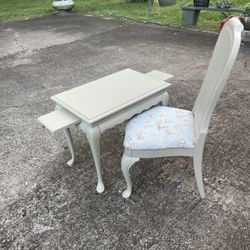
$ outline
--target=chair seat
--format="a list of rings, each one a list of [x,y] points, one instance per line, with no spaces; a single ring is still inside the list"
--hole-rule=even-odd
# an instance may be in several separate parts
[[[174,148],[194,148],[194,120],[192,112],[190,111],[180,109],[161,106],[157,106],[146,111],[136,116],[129,121],[126,128],[125,135],[125,139],[124,144],[125,148],[130,149],[147,150]]]

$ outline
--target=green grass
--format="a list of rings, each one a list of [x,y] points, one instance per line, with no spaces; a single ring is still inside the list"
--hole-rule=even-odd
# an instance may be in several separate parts
[[[23,18],[28,17],[44,15],[47,15],[53,12],[53,10],[51,7],[51,0],[0,0],[0,21],[10,20]]]
[[[165,25],[182,26],[181,13],[181,5],[187,3],[191,3],[193,0],[177,0],[177,4],[174,6],[164,7],[160,7],[155,4],[152,7],[152,15],[149,19],[147,15],[148,9],[147,2],[140,1],[132,2],[129,0],[75,0],[75,11],[82,11],[97,14],[125,16],[137,19],[143,21],[155,21]],[[43,15],[47,15],[53,13],[53,10],[51,6],[52,0],[0,0],[0,21],[10,20]],[[198,28],[202,30],[218,31],[219,27],[219,24],[223,17],[222,13],[212,12],[208,12],[202,11],[199,20]],[[234,0],[234,7],[243,7],[249,0]],[[210,0],[210,4],[214,4],[217,0]]]

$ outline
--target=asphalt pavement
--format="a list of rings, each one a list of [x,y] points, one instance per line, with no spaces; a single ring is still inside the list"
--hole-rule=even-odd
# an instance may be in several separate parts
[[[106,191],[102,194],[96,194],[96,174],[93,160],[87,139],[76,126],[72,131],[76,153],[76,165],[71,169],[66,163],[70,156],[63,134],[59,133],[52,135],[40,125],[36,118],[53,110],[55,104],[49,97],[53,95],[126,68],[130,68],[142,72],[146,72],[157,69],[174,75],[169,90],[170,106],[191,110],[201,85],[217,38],[217,34],[194,31],[134,22],[113,17],[95,16],[78,13],[71,13],[5,23],[0,26],[0,249],[152,249],[250,249],[250,88],[250,45],[246,43],[242,45],[231,75],[213,114],[204,150],[203,167],[206,196],[205,200],[200,199],[197,191],[191,159],[186,157],[174,157],[142,160],[136,163],[131,172],[134,188],[131,198],[127,200],[122,198],[121,193],[126,186],[120,169],[125,123],[108,130],[102,135],[101,146],[101,153]]]

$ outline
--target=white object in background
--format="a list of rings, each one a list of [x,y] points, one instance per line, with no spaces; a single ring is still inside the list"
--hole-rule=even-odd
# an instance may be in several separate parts
[[[52,4],[52,7],[56,10],[71,10],[74,6],[74,1],[72,0],[54,0]]]
[[[211,117],[216,104],[229,76],[239,50],[241,39],[241,33],[244,27],[237,18],[231,18],[224,26],[220,34],[217,42],[204,80],[200,91],[194,105],[193,110],[184,112],[188,117],[191,112],[191,119],[187,118],[183,121],[181,111],[176,117],[177,121],[179,118],[182,122],[179,126],[167,123],[168,114],[175,112],[172,108],[166,107],[163,113],[161,108],[158,113],[150,114],[150,110],[143,113],[129,121],[125,134],[125,150],[122,158],[121,165],[122,171],[127,184],[127,188],[122,194],[124,198],[129,198],[132,191],[132,185],[129,170],[132,165],[141,158],[148,158],[174,156],[188,156],[193,157],[193,161],[195,176],[199,192],[201,197],[205,197],[202,175],[202,158],[204,145]],[[163,143],[164,138],[157,138],[157,133],[162,135],[163,133],[172,138],[167,138],[168,142]],[[187,144],[185,140],[180,140],[180,138],[191,138],[192,144]],[[176,147],[172,140],[173,138],[179,140]],[[193,126],[195,128],[191,131],[185,129]],[[139,136],[131,138],[131,134],[136,134]],[[149,131],[155,135],[146,134]],[[187,136],[187,131],[192,134]],[[148,138],[152,139],[151,144]],[[175,132],[179,129],[179,134]]]

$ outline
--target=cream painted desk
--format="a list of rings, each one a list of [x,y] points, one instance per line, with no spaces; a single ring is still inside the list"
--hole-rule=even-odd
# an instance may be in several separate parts
[[[102,178],[100,155],[100,136],[105,130],[123,122],[134,115],[143,111],[159,103],[166,106],[169,98],[166,89],[170,84],[164,81],[173,76],[156,70],[144,74],[130,69],[126,69],[97,80],[50,97],[57,103],[57,108],[67,111],[68,114],[75,116],[74,124],[79,124],[80,129],[85,133],[88,139],[92,152],[96,168],[98,180],[97,188],[97,192],[102,193],[105,189]],[[69,130],[65,130],[67,139],[72,155],[71,166],[74,162],[74,154],[72,141]]]

